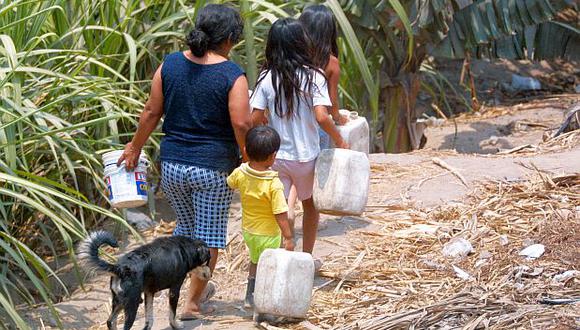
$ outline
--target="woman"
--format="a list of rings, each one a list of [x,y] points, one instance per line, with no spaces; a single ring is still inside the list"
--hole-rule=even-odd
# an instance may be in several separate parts
[[[208,5],[200,11],[194,28],[187,37],[188,51],[173,53],[167,56],[153,78],[150,97],[140,118],[137,131],[131,142],[127,144],[119,162],[125,161],[128,169],[134,168],[141,150],[163,115],[165,116],[161,146],[162,178],[161,187],[177,216],[176,227],[173,234],[187,236],[205,241],[211,249],[210,269],[215,269],[219,249],[225,248],[226,241],[228,213],[233,193],[226,184],[227,175],[239,164],[239,150],[245,150],[245,136],[251,125],[247,80],[242,69],[228,59],[229,52],[241,37],[243,25],[240,15],[232,8],[222,5]],[[202,313],[209,313],[212,309],[202,308],[202,297],[207,283],[191,275],[191,283],[181,319],[185,320],[194,318]]]

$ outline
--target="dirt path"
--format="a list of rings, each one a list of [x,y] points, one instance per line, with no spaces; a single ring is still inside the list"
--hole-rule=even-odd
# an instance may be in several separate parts
[[[323,217],[316,248],[315,256],[325,259],[349,254],[352,244],[360,239],[360,231],[373,231],[382,224],[371,216],[377,210],[387,214],[393,209],[415,205],[424,208],[461,200],[472,188],[475,182],[482,180],[520,180],[538,169],[553,173],[576,173],[580,171],[580,145],[558,152],[525,156],[503,156],[464,154],[453,152],[442,152],[433,149],[446,149],[448,137],[454,135],[454,126],[449,123],[434,130],[428,146],[432,149],[403,155],[376,154],[371,156],[372,166],[371,190],[367,212],[363,218],[343,218]],[[232,219],[230,227],[230,244],[218,263],[215,279],[219,290],[213,302],[217,310],[216,314],[203,321],[185,322],[185,329],[203,328],[208,329],[253,329],[251,314],[241,307],[245,286],[247,264],[242,242],[238,234],[240,223],[240,206],[237,202],[232,209]],[[90,280],[84,291],[77,290],[70,299],[58,304],[66,329],[106,329],[105,322],[110,310],[108,280],[103,275]],[[507,114],[494,118],[460,123],[460,136],[467,136],[472,128],[481,134],[480,126],[500,128],[513,121],[528,118],[544,118],[549,125],[557,123],[562,116],[562,109],[551,108],[527,113]],[[502,147],[508,148],[527,143],[538,144],[542,130],[533,129],[529,131],[518,132],[515,138],[512,133],[503,136],[509,144]],[[167,318],[167,297],[164,291],[155,300],[155,320],[154,329],[169,329]],[[160,206],[160,217],[164,222],[156,231],[148,233],[148,238],[169,233],[173,216],[166,207]],[[481,138],[459,140],[459,148],[464,152],[483,152],[480,147]],[[47,329],[55,322],[43,316],[42,309],[29,314],[31,322],[40,328],[40,318]],[[465,179],[465,184],[449,171],[435,164],[432,157],[436,157],[454,169]],[[135,329],[142,328],[144,320],[141,307]],[[316,278],[315,286],[322,286],[328,281],[324,278]]]

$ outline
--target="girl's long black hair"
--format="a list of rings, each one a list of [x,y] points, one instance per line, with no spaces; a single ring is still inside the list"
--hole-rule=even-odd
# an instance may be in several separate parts
[[[306,30],[314,45],[316,45],[314,52],[313,61],[320,68],[325,69],[328,64],[331,55],[338,57],[338,50],[337,39],[338,35],[336,19],[330,9],[323,5],[314,5],[308,7],[304,10],[299,18]]]
[[[256,86],[260,84],[269,72],[271,73],[272,83],[275,90],[275,109],[271,109],[281,118],[292,118],[296,103],[305,98],[311,97],[314,86],[314,75],[316,71],[323,73],[313,61],[313,45],[303,26],[298,20],[291,18],[283,18],[275,22],[270,29],[265,52],[266,59]],[[286,104],[285,110],[282,104]]]

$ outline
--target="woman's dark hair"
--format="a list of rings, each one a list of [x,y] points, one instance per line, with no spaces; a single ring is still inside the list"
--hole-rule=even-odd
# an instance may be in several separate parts
[[[222,44],[228,40],[235,44],[239,41],[243,30],[243,22],[241,17],[235,9],[224,5],[210,4],[201,9],[196,20],[195,26],[191,32],[187,35],[187,44],[193,54],[197,57],[203,57],[208,50],[217,50]]]
[[[331,55],[338,57],[338,52],[337,39],[338,35],[336,19],[330,9],[323,5],[315,5],[305,8],[304,10],[299,18],[312,41],[316,46],[314,51],[313,62],[322,69],[325,69],[328,64]]]
[[[272,84],[275,90],[274,107],[274,112],[281,118],[289,118],[293,116],[295,103],[304,98],[311,97],[314,84],[314,71],[323,72],[313,63],[313,45],[303,26],[298,20],[291,18],[282,18],[273,24],[269,32],[265,53],[266,59],[256,86],[260,84],[270,71],[272,79]],[[285,110],[283,104],[287,105]]]
[[[280,136],[273,128],[266,126],[258,126],[249,130],[246,136],[246,152],[250,160],[259,161],[266,161],[271,155],[279,150],[281,142]]]

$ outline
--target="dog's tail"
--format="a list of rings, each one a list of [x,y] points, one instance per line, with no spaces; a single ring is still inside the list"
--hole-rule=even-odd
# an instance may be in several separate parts
[[[118,269],[117,265],[109,263],[99,257],[98,252],[100,246],[106,244],[112,247],[118,247],[117,241],[111,233],[104,231],[97,231],[92,233],[78,245],[78,259],[90,268],[94,268],[98,270],[116,274],[118,273]]]

